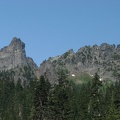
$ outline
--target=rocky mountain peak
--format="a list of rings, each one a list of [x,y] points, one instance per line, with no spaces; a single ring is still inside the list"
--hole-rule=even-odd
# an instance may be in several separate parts
[[[13,45],[13,43],[16,44],[17,43],[21,43],[21,42],[20,38],[14,37],[11,42]]]
[[[5,47],[0,50],[0,70],[8,70],[14,68],[23,66],[27,66],[29,63],[31,67],[32,66],[35,65],[34,68],[36,68],[36,66],[35,63],[31,63],[34,61],[30,61],[30,58],[29,60],[27,56],[26,58],[25,44],[19,39],[21,38],[14,37],[9,45]]]
[[[85,46],[81,48],[75,53],[74,54],[73,50],[69,50],[59,57],[52,58],[52,61],[47,61],[44,63],[42,63],[39,69],[40,69],[40,74],[42,74],[46,73],[49,77],[50,78],[51,76],[51,80],[55,80],[57,75],[57,72],[58,68],[64,67],[65,68],[69,71],[70,74],[74,73],[75,75],[79,75],[84,72],[90,74],[88,75],[93,75],[97,72],[98,72],[100,76],[104,79],[110,79],[115,80],[119,78],[120,74],[120,45],[117,45],[117,48],[115,44],[111,45],[106,43],[104,43],[99,46],[97,45],[89,46]]]
[[[71,49],[67,51],[71,54],[74,54],[74,50],[72,49]]]
[[[11,46],[18,48],[25,49],[25,44],[19,39],[21,38],[14,37],[11,42],[10,45]]]
[[[117,48],[120,48],[120,43],[118,46],[117,44]]]

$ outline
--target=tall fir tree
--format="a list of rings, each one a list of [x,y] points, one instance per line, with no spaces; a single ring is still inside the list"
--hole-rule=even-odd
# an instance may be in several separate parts
[[[33,119],[36,120],[44,120],[46,116],[47,106],[48,108],[47,104],[48,106],[47,102],[48,104],[48,96],[50,87],[47,80],[47,83],[44,77],[45,76],[41,76],[39,82],[38,80],[38,85],[36,87],[35,94],[34,103],[35,107],[35,111]]]
[[[100,78],[98,74],[96,72],[94,78],[92,81],[91,89],[90,100],[88,105],[88,109],[89,119],[92,120],[100,120],[101,116],[100,109],[100,98],[99,100],[100,94],[100,88],[102,85],[102,81],[101,83]]]
[[[49,100],[50,112],[50,118],[48,119],[53,120],[73,120],[73,113],[71,107],[70,100],[69,96],[71,92],[71,88],[69,87],[69,83],[67,79],[66,80],[67,76],[67,75],[64,70],[62,70],[59,73],[59,77],[58,82],[57,86],[56,84],[52,92]]]

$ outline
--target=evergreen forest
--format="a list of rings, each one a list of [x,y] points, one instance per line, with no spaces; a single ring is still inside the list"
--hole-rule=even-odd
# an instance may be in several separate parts
[[[96,73],[91,81],[87,82],[88,83],[78,84],[74,83],[73,81],[68,79],[66,72],[64,70],[60,70],[58,74],[58,83],[54,85],[51,85],[48,78],[44,75],[45,76],[40,76],[39,80],[30,79],[28,83],[21,83],[21,79],[19,79],[16,83],[14,80],[14,71],[4,71],[0,72],[0,120],[120,120],[120,82],[118,81],[111,83],[113,84],[108,84],[104,81],[100,81],[100,76]]]

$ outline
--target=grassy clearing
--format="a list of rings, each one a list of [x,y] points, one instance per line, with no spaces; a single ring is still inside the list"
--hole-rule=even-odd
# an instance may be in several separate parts
[[[80,74],[82,75],[76,75],[75,77],[71,77],[73,76],[68,77],[68,79],[78,84],[86,83],[92,80],[93,76],[92,78],[89,74],[85,73]]]

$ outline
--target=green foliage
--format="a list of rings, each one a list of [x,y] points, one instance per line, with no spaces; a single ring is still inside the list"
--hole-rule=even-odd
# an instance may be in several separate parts
[[[35,87],[33,83],[32,86],[27,86],[23,88],[23,86],[21,84],[21,80],[19,79],[15,85],[14,79],[14,75],[15,75],[13,71],[8,71],[10,72],[6,71],[2,71],[4,72],[0,72],[0,119],[5,120],[28,120],[28,119],[30,120],[30,116],[31,112],[30,110],[33,105],[34,105],[33,102],[33,95],[34,97],[33,88]]]
[[[43,120],[45,118],[45,114],[47,110],[48,94],[49,94],[50,84],[49,85],[48,81],[45,80],[44,76],[41,76],[39,81],[36,87],[35,94],[34,102],[35,108],[34,120]]]
[[[59,78],[58,80],[58,84],[54,85],[51,86],[48,79],[47,80],[46,76],[41,76],[39,80],[38,81],[33,79],[34,80],[31,79],[27,85],[27,83],[23,85],[21,83],[22,80],[20,78],[15,85],[14,78],[15,73],[12,71],[10,72],[6,71],[0,72],[0,119],[3,120],[119,120],[120,118],[120,84],[119,80],[114,83],[102,83],[99,79],[101,78],[96,73],[94,77],[95,78],[90,78],[90,76],[86,74],[84,74],[81,76],[76,76],[78,77],[73,79],[75,79],[83,81],[82,84],[77,84],[72,80],[68,80],[68,71],[64,68],[58,70],[58,74]],[[30,72],[32,70],[25,68],[25,71]],[[31,73],[30,76],[32,75]]]
[[[112,92],[112,97],[110,103],[110,104],[107,115],[106,116],[106,120],[111,120],[115,119],[115,110],[114,101],[113,94]]]
[[[89,74],[83,73],[79,75],[74,76],[76,77],[68,76],[68,80],[71,81],[75,81],[73,82],[77,84],[81,84],[85,83],[85,84],[92,80],[93,76],[92,78]]]
[[[59,77],[58,81],[59,83],[53,88],[55,89],[51,91],[49,101],[49,119],[54,120],[52,119],[59,120],[72,120],[72,111],[71,107],[70,102],[69,94],[71,90],[69,86],[69,84],[66,78],[66,74],[65,70],[60,70],[59,73]]]
[[[102,85],[102,81],[101,83],[100,78],[97,73],[96,73],[92,82],[91,87],[90,100],[88,106],[88,112],[91,120],[93,119],[97,119],[95,120],[99,119],[100,115],[101,117],[100,108],[100,88]]]
[[[70,53],[71,52],[67,52],[63,54],[64,59],[66,59]]]

